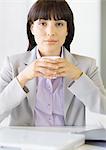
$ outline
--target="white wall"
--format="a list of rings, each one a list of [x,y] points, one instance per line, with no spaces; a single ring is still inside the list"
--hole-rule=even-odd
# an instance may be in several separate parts
[[[3,60],[6,55],[11,55],[15,53],[19,53],[25,51],[27,46],[26,29],[26,22],[27,6],[27,1],[25,0],[0,0],[0,65],[1,65]]]
[[[70,2],[69,4],[73,11],[75,18],[74,16],[75,22],[75,37],[71,46],[72,52],[84,55],[90,56],[96,58],[97,62],[97,65],[100,65],[100,56],[101,36],[100,37],[101,31],[101,5],[100,0],[76,0],[72,1],[66,0]]]

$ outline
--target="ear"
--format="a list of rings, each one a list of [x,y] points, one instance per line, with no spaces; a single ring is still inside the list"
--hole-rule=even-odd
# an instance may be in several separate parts
[[[34,35],[34,24],[32,24],[30,28],[32,34]]]

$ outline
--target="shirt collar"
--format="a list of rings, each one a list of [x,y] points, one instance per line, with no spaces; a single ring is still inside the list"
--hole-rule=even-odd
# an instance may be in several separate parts
[[[37,54],[36,52],[37,56],[36,54],[38,60],[39,59],[42,57],[38,49],[38,46],[36,50],[37,50]],[[63,47],[62,47],[60,55],[61,58],[64,58],[63,51]]]

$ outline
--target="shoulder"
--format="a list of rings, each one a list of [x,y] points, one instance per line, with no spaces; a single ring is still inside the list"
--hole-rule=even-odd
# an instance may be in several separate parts
[[[85,63],[83,62],[88,63],[96,62],[96,60],[94,58],[86,56],[75,54],[71,54],[77,61],[79,63]]]
[[[73,63],[78,64],[82,64],[87,66],[93,63],[93,64],[97,62],[96,61],[95,58],[90,57],[86,56],[73,53],[70,53],[66,48],[64,52],[65,52],[65,57],[69,59],[70,61],[71,59]]]
[[[7,57],[10,63],[15,64],[20,64],[27,63],[31,63],[36,57],[36,51],[35,53],[36,49],[35,48],[30,51],[28,51],[21,53],[10,56]]]
[[[9,56],[8,57],[10,61],[22,61],[26,59],[30,54],[32,52],[28,51],[22,53],[16,54]]]
[[[77,66],[87,74],[90,76],[91,73],[98,69],[97,65],[96,64],[96,60],[94,58],[86,56],[74,54],[72,54],[72,55],[77,62]]]
[[[65,55],[66,57],[69,61],[70,62],[77,66],[82,70],[87,73],[88,72],[92,70],[93,70],[97,69],[96,62],[96,60],[94,58],[82,55],[71,53],[67,51],[65,51]]]

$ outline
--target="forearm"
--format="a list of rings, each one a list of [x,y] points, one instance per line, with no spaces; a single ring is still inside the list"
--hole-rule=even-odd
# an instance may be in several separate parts
[[[94,85],[94,83],[87,75],[83,75],[70,86],[69,89],[82,103],[84,103],[85,106],[89,108],[88,109],[94,112],[96,112],[106,114],[106,93],[104,89],[102,89],[102,91],[99,88],[101,87],[97,87],[95,83]],[[105,92],[102,92],[103,90]]]
[[[4,114],[5,112],[10,111],[21,103],[21,102],[24,98],[25,100],[26,94],[22,88],[21,87],[19,83],[15,77],[2,91],[0,94],[0,115]]]

